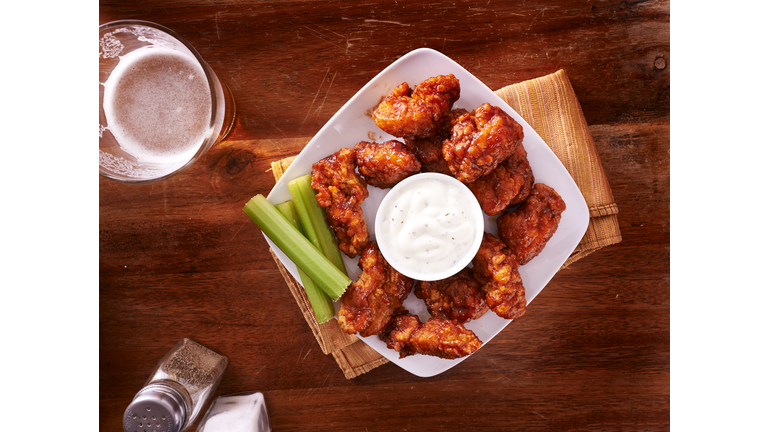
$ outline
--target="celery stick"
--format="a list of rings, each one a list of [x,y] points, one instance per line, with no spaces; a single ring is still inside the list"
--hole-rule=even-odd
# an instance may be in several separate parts
[[[299,268],[298,272],[309,301],[318,322],[323,323],[333,318],[335,314],[335,310],[332,301],[325,292],[321,290],[305,272]],[[303,232],[300,226],[293,202],[289,200],[275,206],[280,213],[296,228]]]
[[[325,292],[332,299],[336,300],[344,293],[351,282],[348,276],[339,270],[332,262],[316,249],[312,243],[285,219],[279,211],[259,193],[251,199],[245,206],[243,210],[275,244]]]
[[[330,260],[343,272],[347,274],[346,268],[332,232],[325,219],[325,211],[318,203],[315,197],[316,192],[311,188],[311,175],[308,174],[297,178],[289,182],[288,186],[296,207],[297,212],[301,221],[308,239]]]

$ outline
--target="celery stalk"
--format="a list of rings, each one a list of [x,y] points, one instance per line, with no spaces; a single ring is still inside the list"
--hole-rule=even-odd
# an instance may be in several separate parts
[[[318,322],[323,323],[333,318],[335,314],[333,303],[329,296],[317,286],[311,278],[302,270],[298,267],[298,272],[309,301]],[[280,213],[296,228],[303,233],[303,231],[299,223],[297,214],[293,202],[289,200],[275,206]]]
[[[260,229],[300,268],[332,299],[336,300],[343,294],[351,283],[349,277],[338,269],[332,262],[316,249],[312,243],[285,219],[279,211],[262,195],[258,194],[246,203],[243,210]]]
[[[288,186],[296,207],[297,212],[304,228],[308,239],[332,262],[343,272],[347,274],[346,268],[333,234],[325,219],[325,211],[318,203],[315,197],[316,192],[311,188],[311,175],[308,174],[297,178],[289,182]]]

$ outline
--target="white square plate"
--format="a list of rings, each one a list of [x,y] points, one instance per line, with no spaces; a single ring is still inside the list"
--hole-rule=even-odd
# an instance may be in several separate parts
[[[380,131],[369,115],[380,101],[398,85],[406,81],[412,88],[422,81],[432,76],[454,74],[460,81],[461,97],[453,106],[471,111],[486,102],[500,107],[524,127],[524,145],[537,183],[544,183],[555,189],[566,203],[567,209],[563,214],[557,231],[537,257],[519,269],[525,288],[528,305],[539,294],[576,247],[586,231],[589,218],[588,208],[580,191],[563,165],[546,144],[522,117],[480,81],[453,60],[432,49],[417,49],[398,59],[369,82],[330,119],[297,157],[274,187],[267,198],[273,205],[292,199],[286,183],[295,178],[310,173],[312,164],[344,147],[351,148],[361,140],[381,142],[397,138]],[[380,354],[404,369],[420,377],[434,376],[455,366],[468,357],[451,360],[417,354],[400,360],[397,352],[387,348],[377,335],[361,339]],[[465,327],[472,330],[485,345],[511,322],[496,316],[491,310],[479,319],[466,323]],[[362,207],[372,240],[374,240],[374,217],[381,201],[388,191],[368,186],[369,194]],[[424,302],[411,293],[404,303],[405,307],[424,321],[429,317]],[[300,281],[295,264],[288,258],[267,238],[270,245],[280,260],[296,280]],[[360,273],[357,261],[344,257],[349,276],[354,281]],[[486,216],[486,231],[497,235],[495,217]]]

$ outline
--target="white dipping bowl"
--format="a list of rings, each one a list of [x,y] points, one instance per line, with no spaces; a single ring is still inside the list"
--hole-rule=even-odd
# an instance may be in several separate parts
[[[478,201],[472,192],[461,182],[450,176],[437,173],[421,173],[409,177],[394,186],[382,200],[378,208],[375,221],[375,234],[377,243],[382,254],[389,264],[405,276],[422,281],[433,281],[447,278],[459,272],[469,264],[476,254],[481,244],[484,232],[484,216]],[[435,182],[461,204],[456,210],[463,213],[461,217],[465,217],[466,221],[455,221],[463,224],[464,229],[457,231],[467,236],[467,241],[460,252],[456,246],[447,246],[439,249],[438,253],[443,255],[442,263],[429,265],[423,264],[426,260],[421,260],[418,265],[410,265],[420,260],[404,259],[405,255],[411,255],[404,250],[426,240],[429,235],[424,233],[413,236],[401,237],[398,243],[391,233],[391,226],[387,226],[385,219],[390,222],[395,211],[394,207],[398,201],[408,190],[430,188]],[[427,207],[426,215],[436,214],[439,207]],[[407,216],[402,222],[409,222]],[[466,229],[472,231],[467,234]],[[443,203],[439,197],[438,202]],[[456,230],[455,225],[451,229]]]

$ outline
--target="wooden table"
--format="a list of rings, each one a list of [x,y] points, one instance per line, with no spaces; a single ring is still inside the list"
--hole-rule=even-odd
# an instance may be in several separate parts
[[[143,19],[166,25],[189,40],[231,89],[237,101],[237,122],[228,140],[216,146],[187,171],[162,183],[145,186],[124,185],[99,177],[100,431],[120,431],[123,411],[161,356],[183,337],[192,338],[230,357],[230,364],[216,394],[258,390],[265,394],[274,430],[668,430],[670,417],[670,197],[670,6],[668,1],[627,2],[562,0],[513,2],[412,0],[391,2],[327,1],[100,1],[99,24],[120,19]],[[268,194],[274,182],[269,162],[298,153],[331,116],[370,79],[399,57],[418,47],[435,48],[457,61],[492,89],[565,69],[579,98],[618,205],[623,242],[594,253],[557,274],[522,317],[462,364],[433,378],[418,378],[390,363],[347,381],[331,356],[323,355],[275,264],[259,229],[246,217],[241,208],[256,193]]]

